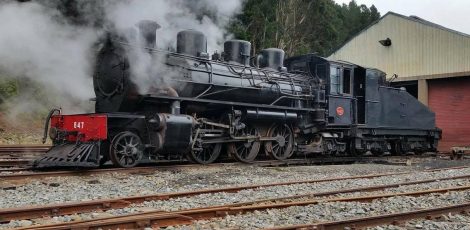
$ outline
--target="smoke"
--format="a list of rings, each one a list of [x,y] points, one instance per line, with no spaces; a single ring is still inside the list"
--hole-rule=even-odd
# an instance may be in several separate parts
[[[156,31],[157,43],[156,45],[158,49],[167,50],[173,50],[176,45],[176,36],[178,32],[188,29],[198,30],[204,33],[207,38],[209,54],[220,49],[223,43],[230,35],[225,30],[230,18],[241,9],[241,0],[235,0],[218,1],[200,0],[196,1],[172,0],[140,0],[138,1],[124,1],[106,8],[107,21],[118,31],[124,31],[135,26],[140,20],[151,20],[156,22],[162,27]],[[169,86],[176,87],[181,87],[181,85],[176,85],[170,80],[176,73],[167,66],[162,65],[164,57],[159,55],[152,57],[143,49],[133,49],[129,54],[131,66],[131,70],[133,74],[133,81],[138,85],[140,93],[146,93],[153,88]],[[141,40],[136,39],[134,45],[138,47],[142,47]]]
[[[64,21],[57,10],[47,8],[36,3],[24,3],[9,2],[0,4],[0,70],[7,76],[21,82],[25,79],[42,87],[43,91],[47,92],[55,98],[53,101],[48,101],[29,91],[20,91],[21,95],[6,104],[12,117],[25,112],[35,112],[45,104],[65,107],[75,111],[79,110],[76,101],[86,101],[93,97],[93,87],[89,77],[91,74],[93,53],[91,48],[99,35],[96,30],[68,24]],[[30,104],[37,104],[34,106],[24,106]]]
[[[209,53],[220,49],[223,41],[230,37],[225,30],[230,18],[241,10],[242,0],[211,1],[207,0],[106,0],[100,1],[90,0],[74,1],[44,0],[44,1],[20,3],[9,1],[0,3],[0,71],[17,80],[25,78],[41,86],[46,93],[48,99],[40,98],[27,92],[21,92],[21,95],[8,103],[10,109],[15,115],[26,111],[34,112],[39,108],[44,108],[52,105],[64,108],[71,112],[83,112],[90,108],[89,99],[94,97],[92,79],[97,41],[103,36],[105,30],[114,29],[125,31],[135,26],[140,20],[154,20],[162,27],[156,32],[157,38],[157,48],[168,50],[176,46],[176,32],[187,29],[193,29],[201,31],[207,36]],[[140,76],[136,83],[143,89],[148,89],[149,78],[156,69],[160,69],[158,75],[169,78],[173,74],[167,70],[156,68],[147,53],[141,50],[132,56],[133,73]],[[16,104],[15,108],[10,107]]]
[[[152,20],[157,22],[161,27],[157,32],[157,47],[164,49],[171,47],[175,47],[175,41],[177,32],[187,29],[192,29],[204,32],[208,39],[208,48],[210,53],[220,48],[222,43],[227,35],[225,30],[230,18],[235,14],[241,10],[241,0],[212,1],[208,0],[140,0],[138,1],[122,1],[118,4],[113,4],[106,8],[107,18],[117,29],[122,31],[126,29],[134,26],[141,20]]]

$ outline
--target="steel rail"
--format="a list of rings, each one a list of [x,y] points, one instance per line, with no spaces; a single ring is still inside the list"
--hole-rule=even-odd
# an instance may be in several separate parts
[[[0,153],[8,153],[27,152],[45,152],[51,148],[53,146],[47,145],[0,145]]]
[[[454,214],[459,213],[468,213],[470,210],[470,202],[461,204],[425,209],[381,215],[371,216],[366,217],[343,220],[326,222],[310,224],[287,226],[275,228],[267,228],[270,230],[321,230],[332,230],[355,229],[389,224],[396,225],[404,223],[406,221],[424,218],[429,219],[450,213]]]
[[[372,178],[380,175],[369,175],[365,176],[349,177],[332,178],[316,180],[277,183],[253,185],[215,189],[208,189],[186,192],[167,193],[139,196],[134,196],[109,199],[104,199],[82,202],[73,202],[62,204],[58,204],[20,208],[16,208],[0,209],[0,222],[5,222],[14,219],[28,219],[37,218],[45,216],[53,216],[86,212],[90,211],[105,210],[128,207],[129,205],[152,200],[166,200],[183,197],[189,197],[203,194],[218,193],[222,192],[229,193],[235,193],[243,190],[295,184],[335,181],[339,180]],[[470,175],[457,176],[416,181],[412,181],[390,184],[339,190],[324,192],[311,193],[268,199],[259,200],[252,202],[238,203],[245,205],[262,202],[268,202],[307,197],[315,197],[356,192],[360,192],[373,191],[402,186],[416,184],[429,183],[437,181],[452,180],[470,178]],[[385,176],[397,175],[398,174],[389,174]]]
[[[315,199],[304,201],[300,201],[270,204],[252,205],[234,204],[190,209],[186,210],[166,212],[162,211],[152,211],[141,213],[122,216],[104,218],[100,218],[92,220],[44,225],[36,225],[20,229],[36,229],[40,230],[55,229],[107,229],[128,228],[132,229],[148,227],[166,227],[176,225],[190,224],[196,220],[205,220],[217,217],[223,217],[227,215],[242,214],[257,211],[261,211],[269,209],[280,209],[295,206],[304,206],[327,202],[369,202],[373,200],[390,197],[401,196],[420,196],[435,193],[446,193],[450,191],[470,190],[470,186],[461,186],[448,188],[427,190],[404,193],[392,193],[370,196],[363,196],[343,198]],[[470,202],[462,206],[466,209],[470,208]],[[321,225],[325,226],[336,222],[326,222]],[[292,228],[286,229],[299,229],[297,225]],[[450,210],[441,208],[441,210]],[[339,229],[335,227],[330,229]],[[377,222],[380,224],[384,222]]]
[[[212,189],[207,189],[185,192],[168,193],[138,196],[134,196],[109,199],[104,199],[82,202],[74,202],[59,204],[36,206],[21,208],[14,208],[0,209],[0,222],[9,221],[13,219],[27,219],[36,218],[44,216],[49,216],[71,214],[78,212],[83,212],[97,210],[103,210],[126,207],[133,203],[141,203],[145,201],[156,200],[165,200],[183,197],[197,196],[203,194],[218,193],[222,192],[231,193],[237,192],[243,190],[269,187],[278,186],[298,184],[323,182],[354,179],[364,179],[385,176],[393,176],[407,173],[374,174],[346,177],[339,177],[311,180],[307,180],[287,182],[281,182],[265,184],[260,184],[243,186]]]
[[[25,159],[0,159],[0,167],[10,167],[23,166],[28,164],[33,160]]]
[[[192,164],[157,165],[149,167],[119,168],[107,168],[79,170],[71,170],[51,171],[43,172],[39,171],[35,172],[27,172],[19,174],[10,174],[0,175],[0,181],[30,179],[36,179],[59,176],[81,176],[113,172],[132,173],[136,172],[137,173],[149,172],[164,169],[177,169],[181,167],[211,167],[225,165],[245,165],[247,164],[236,162],[231,162],[227,163],[217,163],[206,165]],[[365,162],[384,161],[396,159],[401,159],[405,160],[411,158],[405,158],[397,156],[392,156],[388,157],[343,157],[333,158],[329,157],[321,158],[297,159],[291,159],[280,161],[274,160],[257,161],[250,165],[262,166],[260,167],[279,166],[304,165],[321,164],[341,163],[350,162]],[[426,156],[421,157],[413,157],[410,159],[417,159],[426,158]],[[25,168],[25,170],[32,170],[32,168]],[[19,165],[13,165],[9,167],[18,166]]]
[[[27,168],[0,168],[0,173],[3,172],[21,172],[26,171],[29,169]]]

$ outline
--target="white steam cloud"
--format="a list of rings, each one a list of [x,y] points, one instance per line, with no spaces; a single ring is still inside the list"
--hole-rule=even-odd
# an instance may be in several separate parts
[[[185,0],[140,0],[136,1],[126,1],[106,7],[107,19],[114,24],[118,30],[124,30],[134,26],[141,20],[152,20],[157,22],[161,27],[157,32],[157,47],[164,49],[176,46],[176,35],[179,31],[187,29],[192,29],[201,31],[207,36],[209,53],[219,49],[222,43],[225,39],[227,34],[225,30],[230,18],[235,14],[240,11],[242,4],[241,0],[229,0],[219,1],[201,0],[197,1]],[[200,16],[199,13],[204,11],[211,12],[215,18],[215,21],[206,16]]]
[[[157,43],[157,48],[165,50],[176,46],[176,36],[179,31],[190,29],[198,30],[203,32],[207,38],[208,44],[208,52],[210,53],[220,49],[224,41],[228,37],[225,30],[230,18],[241,9],[241,0],[235,0],[219,1],[211,2],[208,0],[192,1],[176,0],[141,0],[137,1],[126,1],[119,4],[105,6],[107,19],[119,31],[124,31],[135,26],[140,20],[151,20],[156,22],[162,27],[156,31]],[[179,87],[171,84],[169,80],[175,74],[166,66],[161,64],[164,57],[153,56],[161,60],[152,59],[149,54],[142,49],[133,49],[129,54],[133,76],[133,81],[138,85],[140,93],[146,93],[153,88],[166,86]],[[212,19],[207,16],[200,16],[199,12],[212,12]],[[137,46],[142,46],[142,44],[133,44]]]
[[[7,1],[0,4],[0,72],[7,73],[8,76],[26,78],[40,85],[53,95],[53,104],[65,108],[71,108],[67,111],[80,112],[74,109],[83,110],[80,105],[94,97],[92,79],[94,64],[96,43],[104,33],[92,23],[70,24],[64,15],[56,7],[62,2],[54,0],[50,1],[18,3],[14,1]],[[120,30],[125,30],[136,25],[141,20],[154,20],[162,27],[156,32],[157,38],[157,47],[165,50],[176,45],[176,32],[187,29],[193,29],[201,31],[207,36],[209,52],[220,50],[222,44],[229,36],[225,30],[230,18],[241,10],[242,0],[227,0],[221,1],[199,0],[105,0],[103,1],[78,1],[80,14],[87,15],[83,18],[98,21],[106,28],[116,28]],[[20,110],[36,109],[41,106],[44,101],[37,97],[33,102],[38,106],[23,106],[31,103],[31,98],[21,95],[12,101],[19,105],[15,107]],[[145,55],[137,58],[133,63],[140,63],[135,69],[147,69],[153,65]],[[103,9],[103,15],[97,15],[98,8]],[[171,76],[171,72],[162,74]],[[25,97],[28,102],[21,102]],[[148,74],[145,70],[142,74]]]
[[[25,77],[49,90],[59,94],[58,102],[66,102],[61,99],[72,99],[87,100],[93,96],[92,82],[89,77],[92,69],[90,61],[93,57],[91,50],[92,45],[98,37],[98,33],[93,30],[70,25],[57,21],[59,12],[44,7],[35,3],[27,3],[21,4],[13,2],[0,4],[0,70],[12,77]]]

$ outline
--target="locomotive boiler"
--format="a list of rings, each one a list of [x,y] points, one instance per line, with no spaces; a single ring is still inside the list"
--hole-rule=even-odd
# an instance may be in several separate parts
[[[282,49],[273,48],[263,49],[259,55],[251,56],[251,45],[248,41],[236,40],[225,41],[223,53],[207,54],[207,38],[200,31],[188,30],[179,32],[176,39],[176,52],[165,51],[154,48],[158,41],[155,31],[160,27],[155,22],[141,21],[131,37],[110,33],[98,49],[93,83],[96,97],[95,113],[64,115],[53,109],[47,119],[46,130],[53,142],[53,146],[46,155],[36,160],[33,165],[38,168],[63,166],[84,167],[98,167],[109,160],[118,167],[132,167],[140,163],[187,159],[202,164],[212,163],[222,155],[247,164],[263,156],[283,161],[293,156],[384,154],[400,154],[415,152],[435,151],[441,131],[435,127],[434,114],[405,91],[387,86],[383,72],[340,61],[333,61],[311,54],[285,59]]]

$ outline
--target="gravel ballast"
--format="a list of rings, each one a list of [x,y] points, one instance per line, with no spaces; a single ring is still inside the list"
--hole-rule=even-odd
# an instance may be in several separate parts
[[[203,189],[280,182],[303,180],[308,180],[361,175],[380,172],[381,173],[413,170],[412,168],[400,166],[391,166],[363,165],[359,167],[351,165],[338,166],[270,168],[240,165],[241,166],[233,166],[185,168],[176,170],[164,170],[144,175],[115,173],[99,174],[92,176],[51,177],[46,179],[32,180],[28,183],[17,185],[10,181],[0,182],[0,208],[18,207],[32,205],[39,205],[110,198],[171,192],[188,191]]]
[[[13,207],[30,204],[61,203],[65,201],[74,201],[135,195],[153,194],[161,192],[187,191],[204,188],[216,188],[252,184],[328,178],[391,172],[408,171],[416,170],[415,168],[399,166],[371,165],[316,166],[277,168],[262,168],[249,166],[235,167],[212,167],[202,170],[187,169],[176,171],[163,171],[148,175],[112,174],[104,174],[93,177],[67,177],[33,181],[28,184],[19,186],[14,190],[1,190],[0,203],[5,201]],[[276,197],[370,186],[446,177],[470,174],[470,169],[456,169],[432,172],[425,172],[417,171],[411,174],[389,176],[367,179],[360,179],[271,187],[256,189],[244,190],[237,193],[228,193],[204,194],[199,196],[174,199],[163,201],[152,201],[133,205],[128,208],[112,210],[101,213],[88,213],[55,217],[51,219],[40,219],[29,221],[13,221],[9,224],[0,226],[4,228],[19,226],[26,226],[38,223],[42,224],[83,220],[154,210],[160,210],[171,211],[199,207],[236,203]],[[369,193],[373,194],[395,192],[404,192],[470,185],[470,181],[466,179],[461,179],[403,186]],[[366,193],[350,193],[331,197],[341,197],[362,195]],[[198,226],[210,227],[210,223],[198,222]],[[298,213],[293,209],[292,216],[303,215]],[[15,197],[15,199],[6,200],[6,196],[10,198]],[[245,226],[251,228],[256,228],[256,226]],[[71,188],[74,184],[76,188]]]
[[[462,192],[452,192],[444,194],[434,194],[417,197],[412,197],[402,196],[376,200],[370,203],[348,202],[339,202],[323,203],[315,205],[290,207],[283,209],[261,211],[240,215],[228,216],[224,218],[215,219],[208,221],[198,221],[194,224],[190,226],[181,226],[177,229],[224,229],[228,228],[243,229],[253,229],[274,227],[276,226],[306,224],[310,223],[348,219],[352,218],[401,212],[427,208],[432,208],[440,206],[454,205],[470,201],[470,191],[464,191]]]

